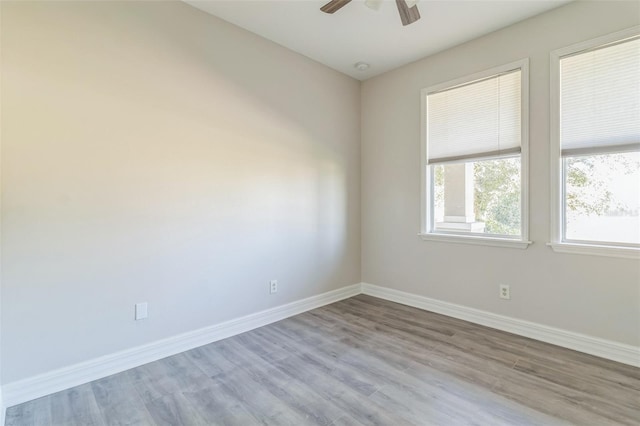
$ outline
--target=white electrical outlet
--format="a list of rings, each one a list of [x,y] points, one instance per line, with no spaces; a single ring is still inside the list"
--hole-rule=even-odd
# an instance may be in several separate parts
[[[148,303],[146,302],[141,302],[143,303],[139,303],[135,304],[135,320],[140,320],[144,319],[148,317]]]
[[[500,298],[509,300],[510,298],[510,287],[511,286],[502,284],[498,287],[500,287],[500,292],[499,294]]]
[[[277,293],[278,287],[278,281],[276,280],[271,280],[270,283],[270,294],[272,294]]]

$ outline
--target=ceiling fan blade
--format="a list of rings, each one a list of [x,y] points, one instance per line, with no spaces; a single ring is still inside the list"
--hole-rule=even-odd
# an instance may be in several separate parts
[[[420,19],[420,15],[416,4],[413,7],[409,8],[404,0],[396,0],[396,2],[401,20],[403,25],[404,26],[408,25]]]
[[[319,9],[325,13],[332,14],[340,9],[347,4],[351,2],[351,0],[332,0],[326,4]]]

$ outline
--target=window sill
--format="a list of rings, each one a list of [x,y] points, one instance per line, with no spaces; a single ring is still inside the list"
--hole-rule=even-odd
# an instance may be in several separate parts
[[[532,242],[528,241],[500,238],[496,238],[476,236],[453,235],[430,233],[426,234],[421,232],[419,235],[424,241],[434,241],[478,245],[500,247],[507,248],[526,249]]]
[[[588,244],[566,243],[547,243],[555,252],[563,253],[589,255],[590,255],[636,259],[640,259],[640,248]]]

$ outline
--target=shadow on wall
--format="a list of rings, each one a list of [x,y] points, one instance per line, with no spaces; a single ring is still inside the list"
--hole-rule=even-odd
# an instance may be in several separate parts
[[[180,2],[70,2],[3,5],[3,237],[3,300],[6,335],[3,363],[17,367],[5,372],[4,383],[142,343],[139,330],[132,326],[129,310],[133,302],[148,300],[154,321],[145,325],[143,341],[151,341],[288,301],[359,281],[359,91],[357,82]],[[289,286],[285,299],[247,298],[241,296],[266,292],[271,277]],[[23,360],[20,354],[39,354],[42,347],[56,348],[44,359]],[[47,322],[55,333],[41,326]]]
[[[127,186],[131,194],[144,195],[142,208],[153,206],[153,211],[140,212],[139,221],[169,214],[174,217],[205,208],[206,201],[216,201],[210,218],[222,222],[229,219],[242,220],[250,233],[264,231],[265,220],[281,221],[282,211],[297,212],[286,226],[317,227],[329,219],[344,232],[346,224],[335,223],[346,218],[342,209],[346,206],[345,146],[344,131],[327,138],[327,129],[333,128],[324,118],[336,112],[333,95],[323,106],[324,89],[314,91],[318,97],[310,98],[309,87],[316,73],[326,79],[326,72],[318,73],[316,64],[300,57],[290,75],[283,73],[281,62],[290,61],[290,52],[261,48],[267,42],[183,4],[161,3],[150,4],[128,3],[125,7],[99,3],[57,8],[39,16],[38,27],[56,26],[56,14],[62,14],[82,28],[67,28],[62,36],[74,41],[49,54],[57,57],[58,82],[65,81],[65,105],[78,103],[48,120],[51,126],[76,134],[56,146],[74,144],[68,152],[79,160],[65,177],[90,176],[104,189],[91,203],[103,203],[103,214],[84,224],[90,227],[103,227],[125,212],[127,221],[134,212],[120,210],[123,193],[119,188]],[[43,91],[51,90],[48,67],[38,76],[25,69],[25,87],[40,79]],[[173,12],[188,13],[197,25],[184,26]],[[57,201],[61,209],[74,202],[72,194],[61,194]],[[75,128],[81,122],[92,124],[84,136]],[[318,114],[312,115],[301,105],[315,104]],[[228,47],[229,34],[245,40],[234,41],[234,50]],[[86,103],[89,92],[92,98],[109,98],[94,104]],[[167,137],[167,126],[180,130],[172,137]],[[192,187],[191,182],[210,182],[208,187]],[[53,163],[47,174],[60,174]],[[197,128],[191,135],[183,133],[185,128]],[[135,235],[127,235],[123,243],[137,239]],[[155,195],[162,199],[150,203],[148,197]],[[193,86],[199,87],[200,94],[193,97]],[[137,69],[153,71],[141,76]],[[140,117],[138,111],[146,111],[146,120]],[[221,204],[233,207],[221,212]],[[323,192],[322,186],[332,186],[331,190]],[[344,78],[334,78],[337,84],[343,83]],[[145,225],[137,229],[143,235]],[[83,47],[80,58],[77,47]],[[307,78],[295,79],[305,73]],[[56,105],[41,105],[53,109]]]

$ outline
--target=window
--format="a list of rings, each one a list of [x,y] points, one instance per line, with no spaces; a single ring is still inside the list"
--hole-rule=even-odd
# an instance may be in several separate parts
[[[551,56],[552,70],[552,185],[554,189],[553,201],[551,246],[558,251],[640,258],[640,39],[638,28],[634,29],[553,52]]]
[[[527,145],[528,59],[423,90],[423,224],[422,239],[483,244],[527,248]]]

